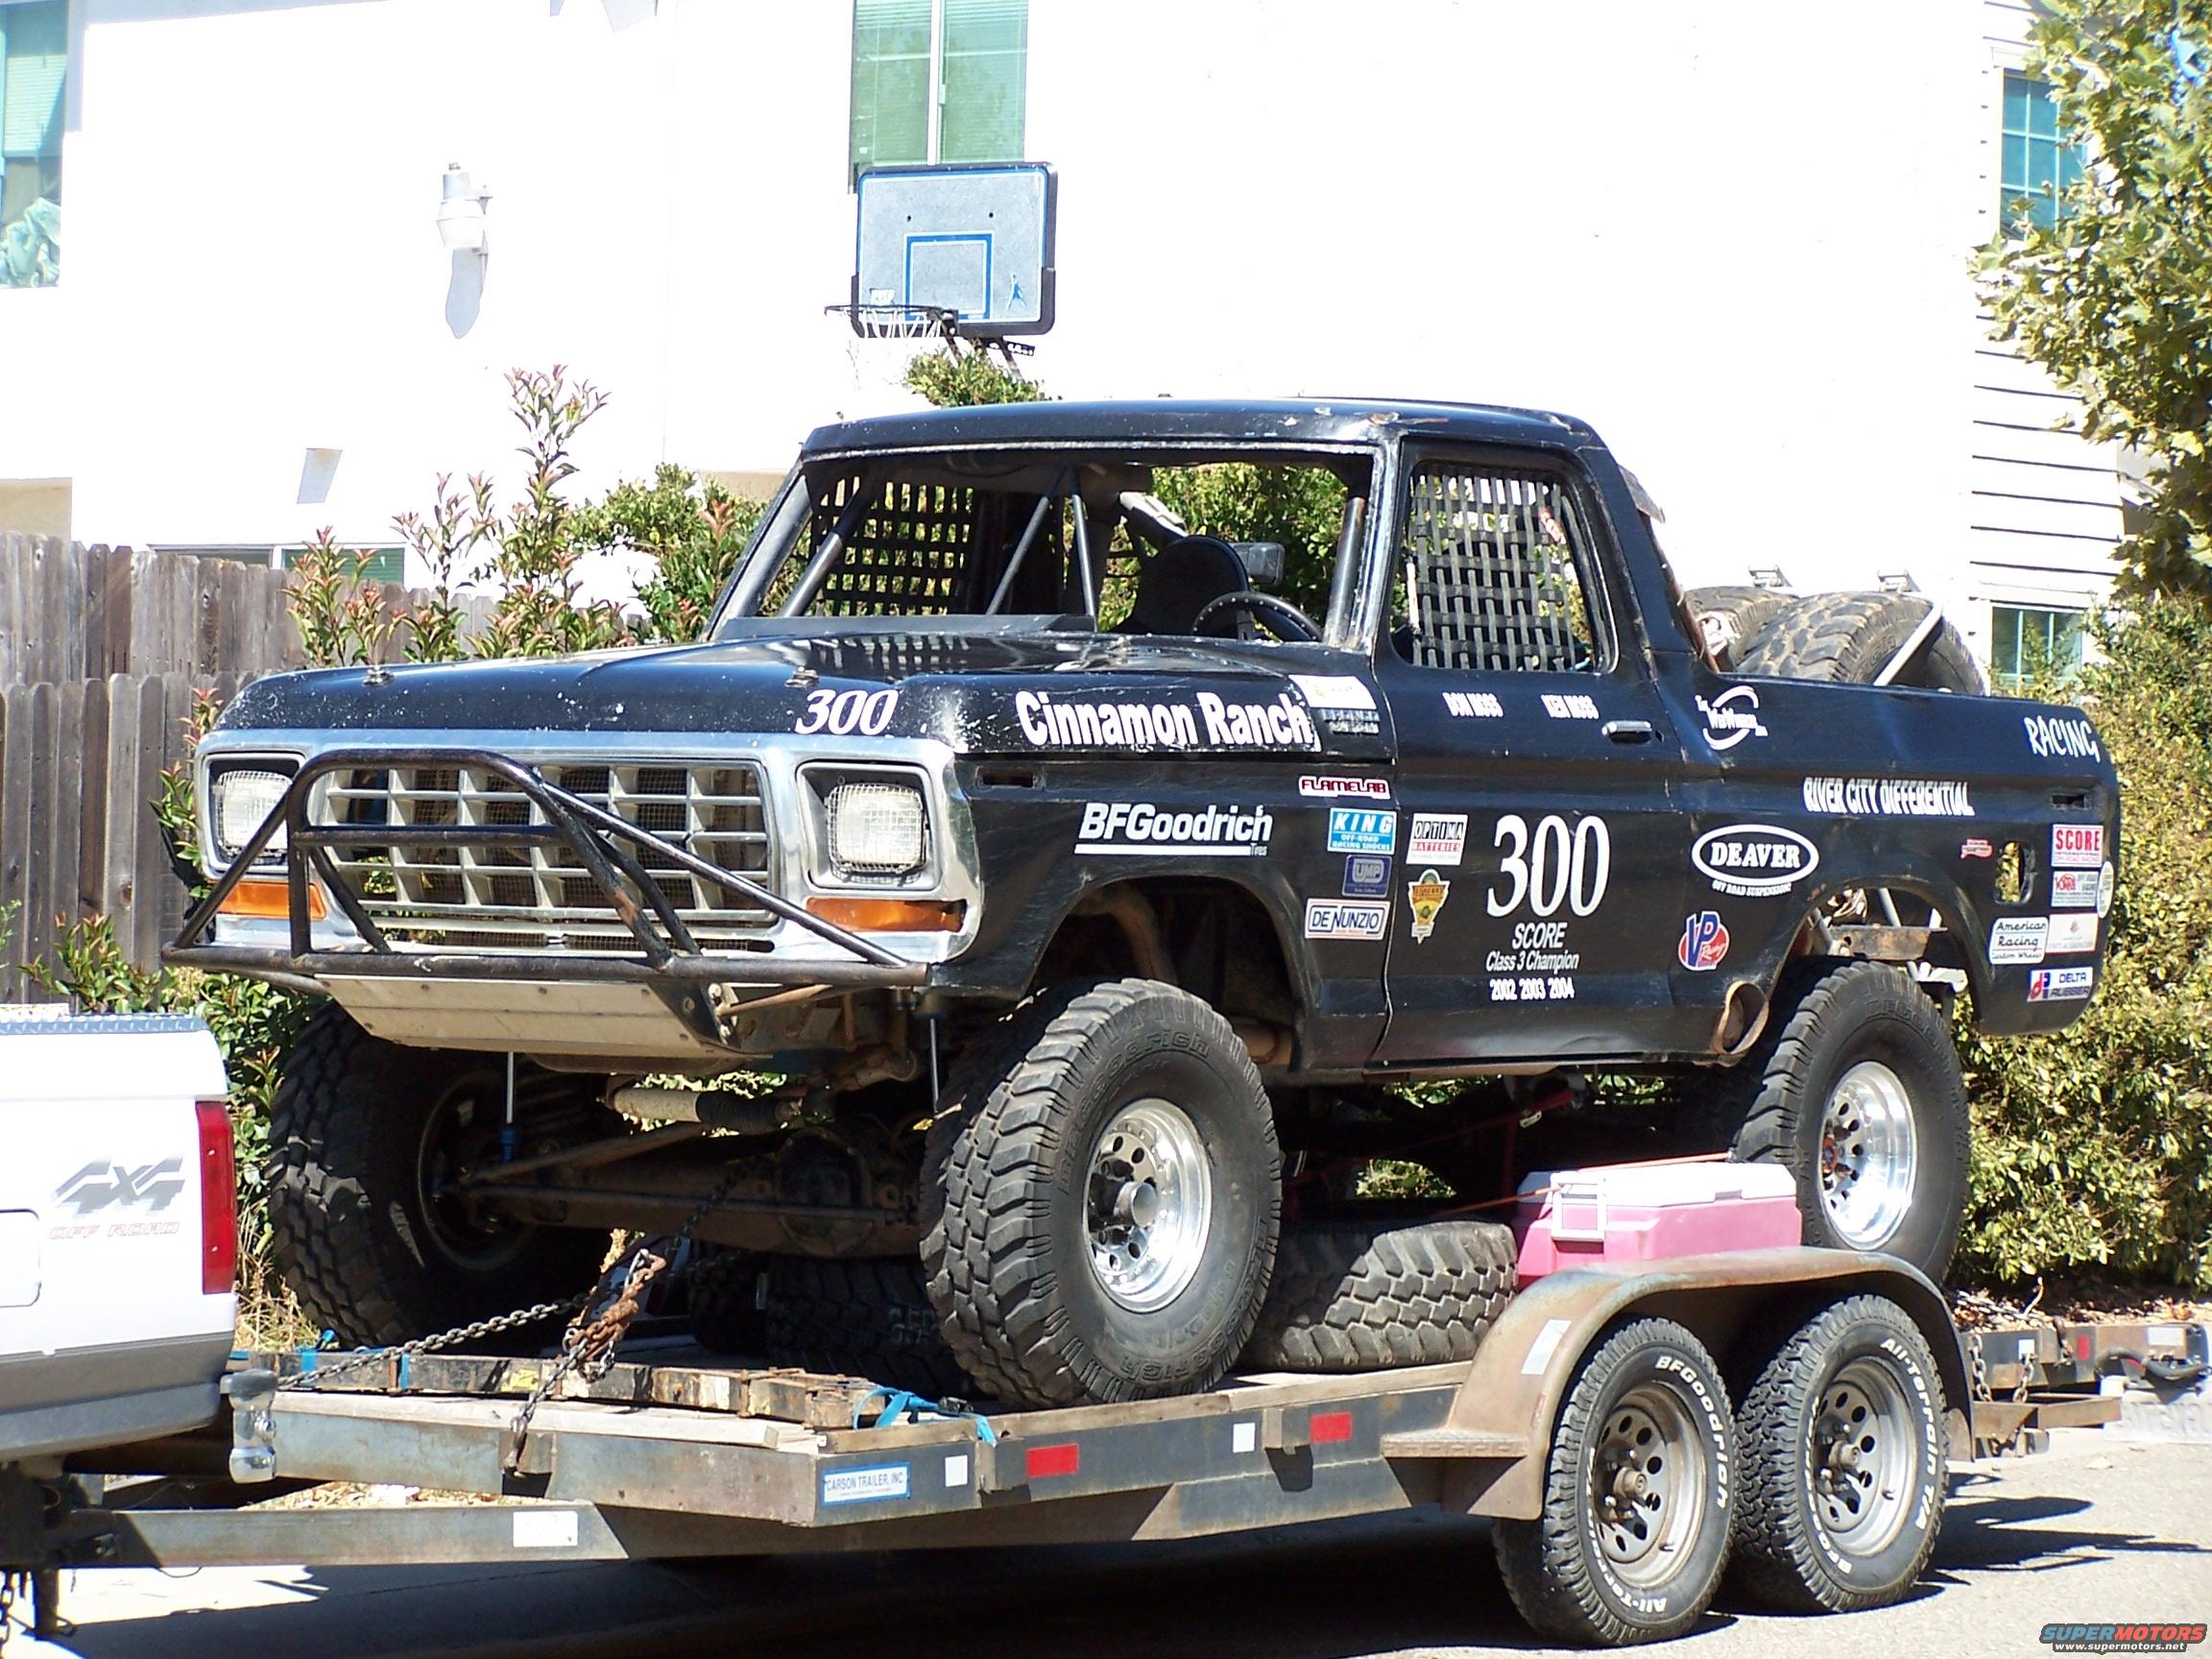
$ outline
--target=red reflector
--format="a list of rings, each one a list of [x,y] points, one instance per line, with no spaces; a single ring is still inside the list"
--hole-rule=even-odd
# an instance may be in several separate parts
[[[1313,1414],[1310,1420],[1309,1437],[1311,1444],[1318,1445],[1346,1442],[1353,1437],[1353,1417],[1349,1410]]]
[[[2093,1339],[2089,1334],[2083,1333],[2077,1337],[2077,1358],[2080,1362],[2087,1363],[2092,1358]]]
[[[220,1296],[233,1292],[237,1261],[236,1177],[232,1128],[227,1105],[223,1100],[202,1100],[196,1106],[200,1158],[202,1293]]]
[[[1074,1442],[1032,1447],[1025,1452],[1026,1479],[1071,1476],[1080,1471],[1080,1446]]]

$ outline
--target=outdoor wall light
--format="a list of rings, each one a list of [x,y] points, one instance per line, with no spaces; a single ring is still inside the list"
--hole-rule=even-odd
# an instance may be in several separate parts
[[[457,164],[450,164],[443,176],[443,198],[436,217],[442,244],[449,251],[474,252],[482,256],[488,252],[487,223],[490,190],[476,191],[469,174]]]

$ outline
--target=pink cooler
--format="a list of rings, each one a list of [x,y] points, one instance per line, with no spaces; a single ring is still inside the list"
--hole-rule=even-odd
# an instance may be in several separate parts
[[[1792,1174],[1778,1165],[1702,1162],[1698,1164],[1633,1164],[1531,1174],[1521,1184],[1513,1226],[1519,1244],[1519,1277],[1525,1283],[1566,1267],[1623,1265],[1699,1254],[1794,1245],[1802,1239]]]

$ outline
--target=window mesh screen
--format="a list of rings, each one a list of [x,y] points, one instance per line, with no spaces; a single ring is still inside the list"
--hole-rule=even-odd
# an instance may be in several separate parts
[[[1590,539],[1574,495],[1561,480],[1538,474],[1431,466],[1417,471],[1412,486],[1402,576],[1410,586],[1411,660],[1421,666],[1472,670],[1562,671],[1595,668],[1589,614],[1577,565],[1586,556]]]
[[[894,480],[887,482],[855,525],[851,538],[811,609],[814,614],[944,614],[955,608],[975,541],[977,492],[971,487],[924,484]],[[817,500],[811,538],[815,546],[834,527],[858,481],[845,478]]]

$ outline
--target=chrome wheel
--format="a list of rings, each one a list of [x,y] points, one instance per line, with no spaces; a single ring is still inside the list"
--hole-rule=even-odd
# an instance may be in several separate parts
[[[1814,1518],[1827,1544],[1837,1554],[1865,1558],[1887,1549],[1904,1527],[1915,1495],[1915,1473],[1922,1462],[1915,1413],[1902,1379],[1881,1359],[1866,1357],[1843,1366],[1817,1402],[1808,1446],[1808,1468]]]
[[[1669,1386],[1653,1383],[1631,1391],[1613,1407],[1594,1454],[1589,1487],[1591,1518],[1597,1542],[1615,1575],[1632,1588],[1648,1589],[1667,1582],[1679,1572],[1702,1525],[1709,1479],[1708,1453],[1685,1401]]]
[[[1878,1249],[1896,1234],[1910,1207],[1917,1176],[1917,1147],[1911,1102],[1897,1072],[1878,1062],[1866,1061],[1851,1067],[1832,1090],[1822,1119],[1818,1153],[1820,1199],[1831,1228],[1844,1244],[1863,1249]]]
[[[1203,1257],[1212,1220],[1214,1198],[1212,1165],[1193,1121],[1181,1108],[1164,1099],[1147,1097],[1120,1108],[1094,1142],[1089,1164],[1087,1214],[1091,1263],[1101,1286],[1115,1302],[1133,1312],[1151,1312],[1168,1305],[1191,1284]]]

